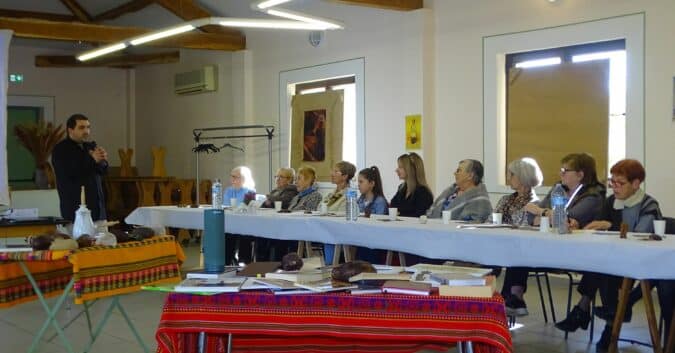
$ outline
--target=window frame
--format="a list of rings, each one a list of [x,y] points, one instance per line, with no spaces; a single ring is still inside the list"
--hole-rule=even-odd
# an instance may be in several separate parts
[[[485,166],[485,183],[489,192],[504,193],[513,192],[505,182],[506,164],[506,75],[505,71],[507,54],[535,51],[545,48],[556,48],[621,39],[625,40],[627,67],[626,132],[626,157],[644,161],[644,128],[645,122],[644,93],[645,13],[636,13],[627,15],[547,28],[488,36],[483,37],[483,158]],[[536,191],[541,194],[548,192],[549,187],[539,187]]]

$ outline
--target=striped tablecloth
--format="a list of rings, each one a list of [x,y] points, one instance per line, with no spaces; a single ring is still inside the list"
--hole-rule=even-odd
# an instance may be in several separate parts
[[[448,349],[460,341],[471,341],[475,352],[513,352],[512,343],[505,315],[503,299],[497,294],[492,298],[429,297],[384,294],[378,295],[322,294],[276,296],[268,292],[240,292],[207,296],[173,293],[167,297],[156,335],[159,353],[183,353],[198,352],[198,332],[207,332],[205,352],[226,352],[228,332],[233,334],[232,352],[415,352],[421,349]]]
[[[94,299],[138,291],[142,285],[180,282],[180,264],[186,259],[182,249],[174,240],[174,236],[158,236],[144,241],[124,243],[113,247],[99,246],[67,251],[44,251],[0,253],[0,308],[10,306],[37,299],[34,290],[18,262],[23,260],[46,297],[60,294],[74,276],[75,303],[79,304]]]

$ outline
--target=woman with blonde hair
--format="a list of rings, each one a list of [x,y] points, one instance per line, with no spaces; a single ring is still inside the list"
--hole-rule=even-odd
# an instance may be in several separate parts
[[[231,186],[226,189],[223,196],[223,203],[226,205],[230,205],[230,199],[237,199],[237,204],[243,203],[246,194],[250,192],[255,192],[255,183],[250,169],[245,166],[237,166],[231,170],[230,177],[230,182]]]
[[[396,170],[399,179],[403,181],[399,186],[397,192],[391,200],[391,207],[397,207],[399,215],[409,217],[418,217],[426,214],[427,211],[433,202],[433,195],[427,184],[425,176],[424,164],[422,158],[417,154],[413,152],[408,154],[404,154],[398,157],[397,162],[398,166]]]
[[[291,168],[279,168],[276,173],[275,177],[276,188],[266,195],[266,199],[262,206],[266,208],[273,208],[275,201],[282,201],[282,209],[288,209],[290,202],[298,193],[297,187],[293,184],[295,179],[295,171]]]
[[[299,167],[296,183],[298,193],[291,201],[289,205],[289,210],[294,211],[300,210],[311,211],[315,211],[322,200],[322,197],[315,184],[316,174],[315,170],[311,167]]]

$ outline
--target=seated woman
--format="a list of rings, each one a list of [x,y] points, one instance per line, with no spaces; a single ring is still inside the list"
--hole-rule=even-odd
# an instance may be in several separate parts
[[[468,159],[460,162],[454,174],[455,183],[441,193],[427,212],[428,218],[440,218],[443,211],[450,211],[452,220],[459,220],[483,222],[489,217],[492,212],[492,208],[486,188],[482,182],[484,173],[483,166],[480,161]]]
[[[290,201],[288,209],[292,211],[297,211],[301,210],[308,211],[312,211],[316,210],[322,199],[322,197],[314,183],[315,183],[316,173],[313,167],[302,167],[298,169],[296,185],[299,193]]]
[[[508,166],[507,181],[509,185],[515,192],[500,199],[494,211],[502,214],[503,223],[518,225],[528,224],[528,217],[524,207],[529,203],[538,201],[534,188],[542,184],[543,175],[536,161],[531,158],[523,158],[512,161]],[[519,267],[511,267],[506,270],[504,282],[501,293],[505,300],[506,311],[508,316],[523,316],[528,315],[527,307],[523,298],[527,288],[527,279],[531,268]]]
[[[413,152],[399,156],[397,161],[398,167],[396,170],[399,179],[404,181],[399,186],[397,192],[391,200],[391,207],[397,208],[399,215],[407,217],[418,217],[426,214],[427,211],[433,202],[433,195],[427,184],[425,176],[424,165],[420,156]]]
[[[618,231],[622,224],[627,224],[628,231],[653,233],[653,221],[662,218],[658,203],[654,198],[646,194],[640,187],[645,178],[645,170],[639,161],[631,159],[625,159],[616,163],[610,170],[611,176],[609,183],[613,191],[613,195],[609,196],[604,203],[602,212],[596,220],[586,225],[585,229],[607,230]],[[618,291],[621,284],[621,277],[594,273],[585,273],[581,280],[579,287],[599,289],[604,308],[612,312],[612,319],[618,303]],[[578,304],[566,319],[556,324],[557,328],[566,331],[573,331],[580,327],[585,328],[591,318],[588,312],[589,304],[595,293],[581,291],[582,297]],[[612,322],[609,320],[596,346],[596,351],[604,351],[608,350]]]
[[[266,195],[266,199],[261,207],[270,208],[274,208],[276,201],[282,201],[282,209],[288,209],[290,202],[298,193],[297,186],[293,184],[295,177],[295,171],[291,168],[279,168],[276,173],[275,178],[276,188]]]
[[[255,192],[255,183],[250,169],[245,166],[239,166],[234,168],[233,168],[230,174],[230,180],[231,186],[227,188],[224,193],[223,200],[224,205],[230,205],[230,199],[237,199],[237,205],[244,203],[245,195],[250,192]]]
[[[251,170],[245,166],[239,166],[232,169],[230,175],[230,186],[225,191],[223,197],[223,204],[232,206],[231,199],[237,199],[237,206],[243,203],[247,193],[251,192],[255,192],[255,183],[252,176]],[[242,263],[249,263],[252,259],[252,243],[256,238],[252,236],[235,234],[228,233],[226,239],[226,260],[230,264],[236,265]]]
[[[383,192],[381,177],[379,170],[375,165],[361,170],[358,175],[358,187],[361,194],[357,201],[359,207],[359,211],[368,217],[372,214],[384,215],[388,213],[388,204]],[[382,263],[384,252],[381,250],[359,247],[357,250],[357,258],[372,263]]]
[[[598,181],[596,167],[596,163],[593,157],[586,153],[573,153],[562,158],[560,173],[561,179],[560,183],[567,192],[568,201],[566,209],[569,223],[572,228],[579,228],[585,226],[597,217],[601,211],[605,196],[606,190],[605,186]],[[544,216],[548,217],[552,217],[551,206],[551,189],[548,194],[539,204],[533,203],[526,205],[526,209],[533,219],[531,223],[537,225],[539,224],[540,217]]]
[[[338,214],[345,214],[346,210],[346,205],[345,191],[349,188],[350,182],[356,172],[356,168],[352,163],[345,161],[340,161],[335,164],[331,172],[331,182],[336,185],[336,189],[325,196],[322,202],[327,205],[327,211]],[[335,248],[335,244],[324,244],[324,257],[327,264],[332,264]]]

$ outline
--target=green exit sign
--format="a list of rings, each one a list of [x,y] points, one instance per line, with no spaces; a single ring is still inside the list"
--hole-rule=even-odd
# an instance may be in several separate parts
[[[21,74],[10,74],[9,77],[9,82],[14,83],[22,83],[24,79],[23,75]]]

